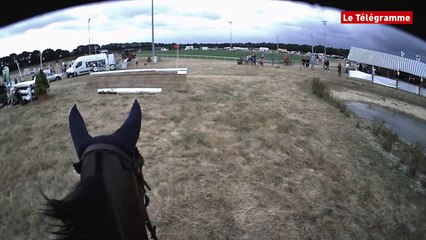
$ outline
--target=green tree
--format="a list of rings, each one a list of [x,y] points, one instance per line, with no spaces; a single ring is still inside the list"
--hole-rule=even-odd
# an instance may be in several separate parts
[[[40,69],[39,73],[36,75],[35,84],[35,94],[37,97],[43,94],[45,94],[47,93],[47,89],[51,86],[50,85],[48,81],[44,72]]]

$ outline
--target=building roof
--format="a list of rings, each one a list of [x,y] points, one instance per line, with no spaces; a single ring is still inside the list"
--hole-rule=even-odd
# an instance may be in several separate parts
[[[351,47],[348,57],[348,60],[361,63],[380,67],[399,71],[408,73],[412,75],[421,77],[426,78],[426,64],[419,61],[381,52],[365,49],[355,47]]]

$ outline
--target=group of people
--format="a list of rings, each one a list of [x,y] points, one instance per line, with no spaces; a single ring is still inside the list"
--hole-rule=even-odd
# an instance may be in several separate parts
[[[6,92],[6,97],[1,104],[1,107],[8,106],[13,106],[19,104],[24,105],[29,102],[33,100],[32,88],[33,87],[29,86],[25,89],[27,93],[26,95],[22,95],[19,88],[18,90],[14,85],[17,83],[16,78],[11,84],[7,85],[0,85],[2,86],[2,90],[0,92]]]
[[[328,59],[326,59],[324,63],[324,71],[326,71],[330,72],[330,64]],[[341,63],[338,63],[337,68],[338,76],[340,77],[342,76],[341,71],[342,71],[342,67]]]
[[[238,59],[238,64],[247,63],[245,64],[256,65],[264,66],[265,62],[265,56],[262,52],[259,58],[259,62],[257,62],[257,55],[255,53],[251,55],[248,55],[244,58],[240,57],[242,58]],[[273,64],[273,59],[272,62]]]
[[[259,59],[259,61],[257,64],[257,58],[256,54],[248,55],[245,58],[241,57],[238,60],[238,64],[242,64],[244,63],[254,65],[259,65],[264,66],[265,56],[262,52]],[[308,58],[305,58],[301,59],[301,64],[305,67],[307,68],[312,64],[310,59]],[[324,62],[323,66],[323,70],[326,71],[330,72],[330,63],[328,59],[325,59]],[[287,66],[290,64],[289,58],[288,54],[283,57],[283,61],[282,63]],[[341,77],[342,75],[342,67],[341,63],[338,63],[337,68],[338,76]],[[271,57],[271,62],[273,66],[275,61],[274,57]]]
[[[11,79],[9,73],[9,69],[6,65],[3,69],[2,74],[3,82],[0,86],[0,93],[5,94],[6,94],[6,98],[0,103],[0,107],[3,107],[8,105],[11,106],[18,104],[22,104],[23,105],[33,100],[32,91],[32,86],[28,86],[25,90],[29,93],[23,97],[19,90],[15,86],[18,82],[17,78]]]
[[[306,68],[308,68],[310,65],[310,59],[308,58],[305,58],[301,59],[301,64]],[[323,70],[326,71],[330,72],[330,63],[328,59],[325,59],[324,62],[323,66]],[[342,75],[342,67],[341,63],[338,63],[337,68],[338,76],[341,77]]]
[[[330,64],[328,59],[327,58],[324,62],[324,71],[326,71],[330,72]],[[341,63],[338,63],[337,68],[338,76],[340,77],[342,76],[341,71],[342,71],[342,67]]]

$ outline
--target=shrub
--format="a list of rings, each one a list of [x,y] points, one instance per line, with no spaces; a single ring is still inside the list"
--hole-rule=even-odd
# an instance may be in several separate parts
[[[415,176],[417,172],[421,173],[422,174],[426,174],[426,156],[422,151],[420,147],[416,145],[411,145],[410,156],[406,164],[408,165],[408,174],[411,176]]]
[[[34,91],[36,96],[38,97],[39,96],[47,93],[47,89],[51,86],[50,85],[43,71],[40,69],[39,73],[36,75],[35,82],[35,87]]]
[[[345,103],[332,95],[331,91],[328,88],[325,83],[321,82],[319,78],[313,78],[312,80],[311,87],[313,94],[323,99],[333,106],[339,109],[346,117],[350,117],[350,115],[347,109],[347,107]]]
[[[6,100],[7,96],[8,95],[4,93],[0,93],[0,104],[4,102]]]
[[[319,78],[313,78],[311,88],[312,86],[312,92],[316,95],[321,98],[326,98],[330,96],[329,90],[328,89],[325,84],[321,82]]]

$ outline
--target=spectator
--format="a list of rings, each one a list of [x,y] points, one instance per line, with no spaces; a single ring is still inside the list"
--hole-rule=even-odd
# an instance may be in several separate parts
[[[262,53],[260,57],[259,65],[260,64],[262,66],[263,66],[264,60],[264,54]]]
[[[338,71],[338,76],[341,77],[341,71],[342,67],[340,62],[337,67]]]
[[[284,62],[285,66],[288,66],[289,62],[289,57],[287,54],[284,58]]]
[[[329,61],[327,58],[324,62],[324,70],[326,71],[330,71],[329,66]]]

